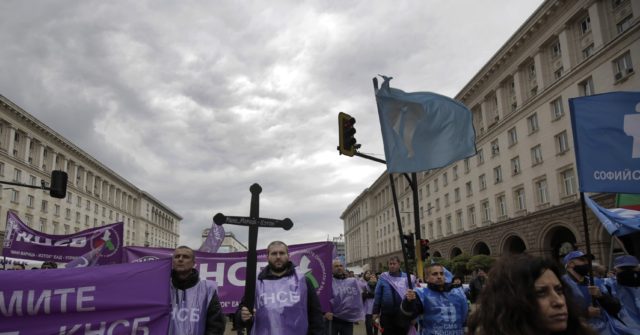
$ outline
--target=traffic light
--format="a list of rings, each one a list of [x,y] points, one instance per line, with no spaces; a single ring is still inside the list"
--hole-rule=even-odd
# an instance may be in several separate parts
[[[407,255],[408,260],[415,260],[415,246],[413,233],[405,235],[402,235],[402,240],[403,248],[405,248]]]
[[[351,157],[355,154],[356,150],[362,146],[357,143],[355,136],[356,130],[354,126],[356,122],[356,119],[345,113],[341,112],[340,111],[338,120],[339,122],[339,144],[338,149],[340,153]]]
[[[421,255],[423,260],[427,259],[430,255],[429,250],[429,240],[427,239],[421,239],[420,242],[421,251]]]
[[[66,172],[58,170],[53,170],[51,176],[50,196],[56,198],[65,198],[66,195],[68,176]]]

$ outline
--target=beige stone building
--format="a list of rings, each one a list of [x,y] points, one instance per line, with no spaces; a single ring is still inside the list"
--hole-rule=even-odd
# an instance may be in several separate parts
[[[640,91],[640,78],[635,73],[634,65],[640,66],[640,1],[618,0],[598,0],[566,1],[550,0],[544,2],[455,97],[471,109],[476,133],[477,155],[443,168],[419,174],[418,188],[421,235],[431,240],[431,254],[450,258],[462,253],[499,255],[521,251],[557,257],[573,247],[584,248],[585,244],[568,102],[569,98],[615,91]],[[401,255],[400,246],[388,177],[385,172],[352,202],[342,214],[347,251],[347,263],[354,265],[369,264],[379,271],[390,255]],[[588,218],[592,249],[599,261],[608,265],[611,238],[590,212]],[[404,233],[414,231],[411,190],[404,177],[394,174]],[[613,207],[613,194],[593,195],[597,201],[606,206]]]
[[[0,216],[4,222],[0,226],[0,238],[3,238],[5,229],[4,219],[9,210],[17,213],[21,219],[34,229],[49,234],[68,234],[90,228],[118,222],[124,222],[124,245],[163,247],[171,248],[177,246],[179,239],[179,227],[182,217],[151,195],[135,186],[0,94],[0,180],[41,186],[41,181],[50,182],[51,170],[61,170],[68,173],[68,183],[66,199],[58,199],[50,197],[48,192],[38,189],[7,185],[0,185]]]

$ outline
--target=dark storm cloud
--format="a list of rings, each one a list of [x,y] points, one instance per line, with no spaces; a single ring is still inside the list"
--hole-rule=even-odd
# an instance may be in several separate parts
[[[291,217],[296,227],[285,235],[280,231],[266,230],[260,233],[260,247],[275,237],[293,243],[321,240],[343,233],[340,215],[350,202],[385,170],[381,164],[337,155],[337,113],[344,110],[357,118],[358,139],[363,145],[362,151],[384,157],[371,80],[378,73],[395,76],[394,85],[407,91],[429,90],[452,96],[475,74],[542,1],[357,1],[339,2],[257,1],[6,1],[0,2],[0,92],[113,170],[184,216],[181,243],[198,246],[202,229],[210,225],[212,216],[219,211],[229,215],[249,215],[250,185],[255,182],[262,184],[261,215],[274,218]],[[246,240],[246,228],[229,228],[242,240]]]

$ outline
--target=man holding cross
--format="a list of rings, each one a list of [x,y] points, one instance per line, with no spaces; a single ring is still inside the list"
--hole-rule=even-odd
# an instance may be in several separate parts
[[[297,335],[301,334],[320,335],[324,334],[323,316],[319,300],[311,281],[289,261],[288,246],[280,241],[273,241],[267,246],[268,264],[260,273],[257,278],[255,296],[255,308],[253,314],[245,305],[246,297],[244,297],[240,308],[236,314],[236,319],[241,327],[251,328],[250,335],[270,334]]]

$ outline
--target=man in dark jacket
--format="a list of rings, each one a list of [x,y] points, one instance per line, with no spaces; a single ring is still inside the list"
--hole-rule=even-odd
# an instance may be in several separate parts
[[[215,284],[211,281],[204,279],[200,280],[198,271],[194,269],[195,263],[195,255],[193,250],[185,246],[179,246],[174,252],[172,264],[171,285],[172,318],[170,323],[169,334],[176,335],[222,335],[225,330],[225,318],[221,308]]]
[[[311,281],[289,261],[288,246],[282,242],[274,241],[267,246],[268,264],[257,277],[255,307],[253,313],[245,306],[245,297],[244,297],[236,314],[236,321],[239,326],[251,329],[250,334],[255,335],[269,334],[290,335],[320,335],[324,334],[323,315],[318,296]]]

